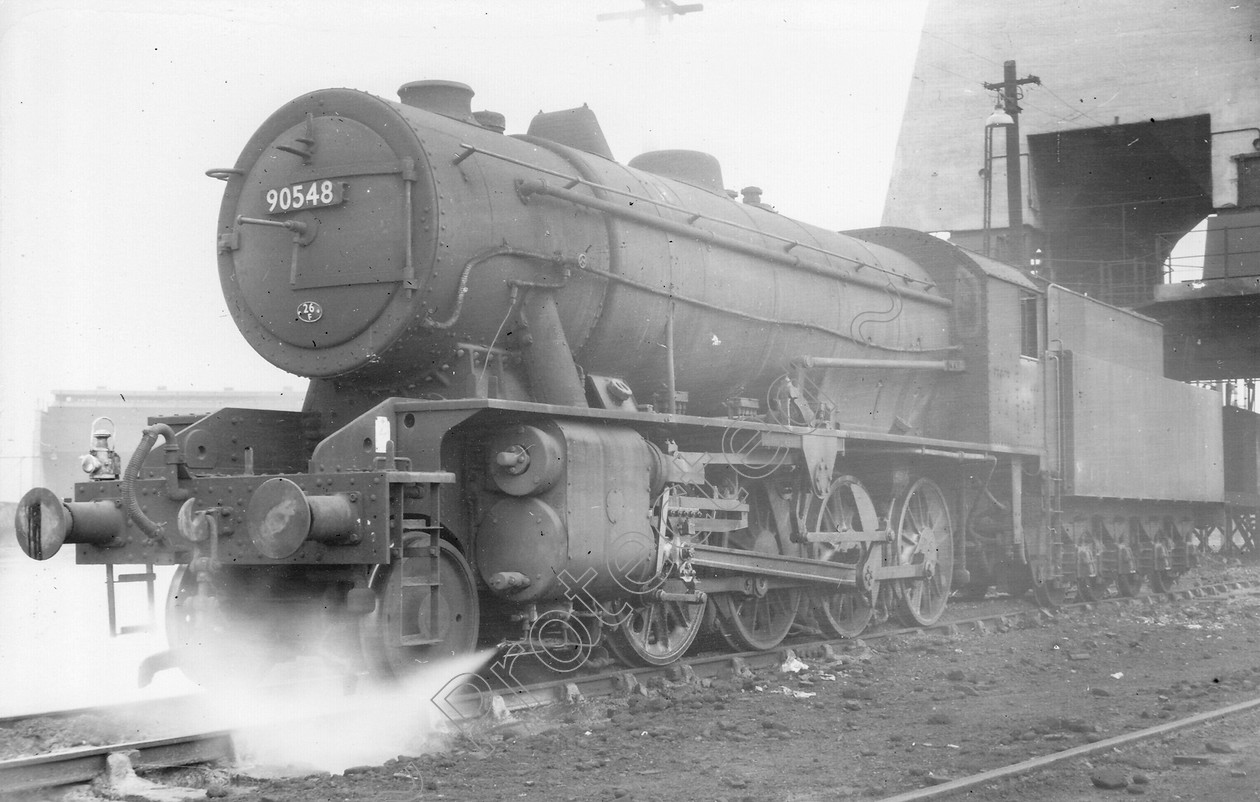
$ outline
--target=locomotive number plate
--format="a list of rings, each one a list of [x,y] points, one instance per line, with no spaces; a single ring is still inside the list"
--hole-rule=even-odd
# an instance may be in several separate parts
[[[265,190],[264,201],[267,205],[269,214],[280,214],[305,209],[338,205],[343,202],[346,183],[326,179],[302,183],[292,184]]]

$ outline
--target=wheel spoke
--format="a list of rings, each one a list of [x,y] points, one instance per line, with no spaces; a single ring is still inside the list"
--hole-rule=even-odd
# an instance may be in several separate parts
[[[805,515],[805,527],[810,531],[844,532],[861,531],[878,525],[874,520],[863,521],[861,510],[865,501],[868,509],[871,504],[869,496],[859,481],[850,475],[835,478],[823,499],[814,502]],[[872,618],[873,608],[867,600],[867,596],[855,589],[840,591],[809,590],[808,601],[816,622],[829,635],[840,637],[855,637],[863,631]],[[846,544],[838,548],[833,544],[813,544],[810,554],[813,558],[857,565],[864,563],[872,547]],[[902,543],[890,544],[890,548],[901,549]]]
[[[953,539],[947,504],[943,493],[935,483],[927,479],[920,479],[911,485],[895,508],[896,532],[899,561],[903,564],[916,562],[916,554],[922,554],[924,560],[934,563],[934,572],[930,578],[902,580],[901,588],[901,613],[908,623],[927,626],[939,619],[947,602],[952,581],[953,559]]]
[[[741,650],[766,650],[778,645],[787,634],[795,620],[796,612],[802,593],[798,588],[780,588],[769,590],[764,598],[742,598],[737,594],[721,594],[715,598],[719,632],[732,647]]]
[[[695,640],[703,623],[705,604],[646,601],[639,604],[621,625],[608,632],[607,644],[617,657],[628,664],[640,666],[665,665],[681,657]]]
[[[919,496],[914,496],[907,503],[907,510],[909,514],[911,524],[910,529],[915,535],[924,532],[923,520],[924,522],[926,511],[922,498]]]

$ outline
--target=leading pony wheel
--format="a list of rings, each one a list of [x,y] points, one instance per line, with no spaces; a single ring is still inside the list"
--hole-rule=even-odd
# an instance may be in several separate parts
[[[472,652],[476,646],[479,623],[479,604],[472,570],[462,554],[450,543],[439,539],[437,588],[433,589],[429,575],[432,556],[405,556],[385,568],[374,584],[377,592],[376,610],[361,621],[360,635],[365,652],[394,677],[403,678],[432,662]],[[427,536],[408,538],[407,549],[427,552]]]

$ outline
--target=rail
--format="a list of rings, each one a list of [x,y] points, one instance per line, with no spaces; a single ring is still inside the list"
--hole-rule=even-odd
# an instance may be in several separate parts
[[[783,662],[785,649],[797,650],[803,653],[828,647],[842,648],[855,642],[850,639],[814,639],[804,638],[767,651],[718,654],[686,658],[667,667],[624,668],[592,675],[570,676],[557,680],[496,690],[503,698],[502,709],[509,711],[529,709],[573,698],[573,691],[584,697],[609,695],[633,683],[644,684],[653,677],[665,676],[673,671],[703,679],[729,676],[736,666],[745,666],[753,670],[776,667]],[[1047,615],[1047,611],[1032,606],[1013,612],[1005,612],[941,622],[926,628],[894,628],[862,633],[861,641],[872,643],[895,636],[917,633],[953,634],[964,628],[980,629],[997,623],[1016,624],[1022,620],[1036,620]],[[1177,601],[1221,595],[1235,591],[1257,591],[1260,581],[1230,581],[1209,584],[1135,598],[1117,597],[1097,602],[1080,602],[1062,605],[1060,609],[1068,609],[1128,604],[1154,604],[1160,601]],[[471,702],[458,707],[474,716],[496,708],[496,704]]]
[[[1133,732],[1064,750],[933,786],[884,798],[878,802],[917,802],[939,798],[997,780],[1015,776],[1071,759],[1108,751],[1142,741],[1163,736],[1175,731],[1201,725],[1219,719],[1260,708],[1260,697],[1247,701]]]
[[[22,758],[0,761],[0,798],[5,798],[11,794],[90,781],[106,770],[109,754],[136,751],[140,756],[132,761],[137,768],[174,767],[234,758],[234,753],[230,733],[219,731],[69,750]]]

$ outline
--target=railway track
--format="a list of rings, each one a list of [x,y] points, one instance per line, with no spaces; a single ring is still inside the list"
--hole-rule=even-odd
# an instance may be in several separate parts
[[[1061,762],[1104,752],[1166,735],[1181,730],[1208,724],[1224,718],[1260,709],[1260,697],[1151,727],[1044,755],[941,784],[883,798],[878,802],[916,802],[945,798],[980,785],[1014,777],[1048,767]]]
[[[231,734],[226,732],[211,732],[66,750],[42,755],[0,761],[0,799],[12,794],[91,781],[106,771],[109,755],[119,753],[131,753],[131,765],[139,770],[183,766],[232,759],[233,753]]]
[[[829,649],[848,649],[854,640],[798,637],[773,650],[761,652],[720,653],[690,657],[663,668],[623,668],[590,675],[575,675],[555,680],[522,686],[514,690],[499,691],[504,703],[488,705],[478,700],[476,710],[499,710],[510,711],[565,701],[578,693],[583,697],[607,695],[637,684],[645,684],[656,677],[716,678],[747,669],[754,670],[778,666],[784,661],[786,648],[801,654],[823,653]],[[1055,615],[1054,611],[1036,607],[1026,607],[1017,611],[1005,611],[959,618],[925,628],[884,628],[862,634],[860,640],[866,643],[877,643],[892,637],[922,634],[953,635],[963,632],[1017,626]],[[1150,606],[1164,602],[1213,597],[1238,592],[1260,592],[1260,580],[1233,580],[1206,584],[1168,592],[1060,605],[1059,610],[1090,609],[1108,605]]]
[[[573,674],[542,682],[490,688],[480,695],[471,684],[447,700],[442,712],[454,719],[489,718],[490,724],[517,711],[584,698],[594,698],[622,693],[660,677],[693,681],[776,667],[784,661],[786,648],[805,656],[850,649],[855,642],[805,637],[771,651],[699,655],[664,668],[617,668],[592,674]],[[88,747],[0,761],[0,795],[34,789],[88,781],[103,771],[109,753],[138,752],[137,769],[184,765],[232,758],[231,734],[223,729],[215,731]],[[893,637],[926,634],[947,635],[1020,626],[1049,618],[1056,613],[1031,606],[1015,611],[1008,609],[972,616],[965,616],[925,629],[885,628],[864,634],[862,641],[873,644]],[[1064,605],[1059,609],[1094,608],[1110,605],[1148,606],[1191,599],[1223,598],[1229,595],[1260,593],[1260,580],[1235,580],[1210,583],[1164,593]],[[106,718],[187,702],[181,697],[103,708],[86,708],[41,714],[46,717],[67,718],[89,714]],[[1019,764],[1001,771],[1030,771],[1052,762],[1078,756],[1078,750],[1067,751]],[[1149,729],[1149,737],[1229,712],[1196,716]],[[0,728],[12,727],[39,716],[12,716],[0,719]],[[927,790],[937,793],[948,793],[967,786],[950,784]],[[1248,710],[1260,705],[1259,700],[1223,710]],[[986,773],[966,780],[978,783],[993,779]],[[1130,733],[1120,738],[1143,737],[1141,733]],[[1079,749],[1108,748],[1094,744]],[[905,799],[933,798],[909,796]]]

